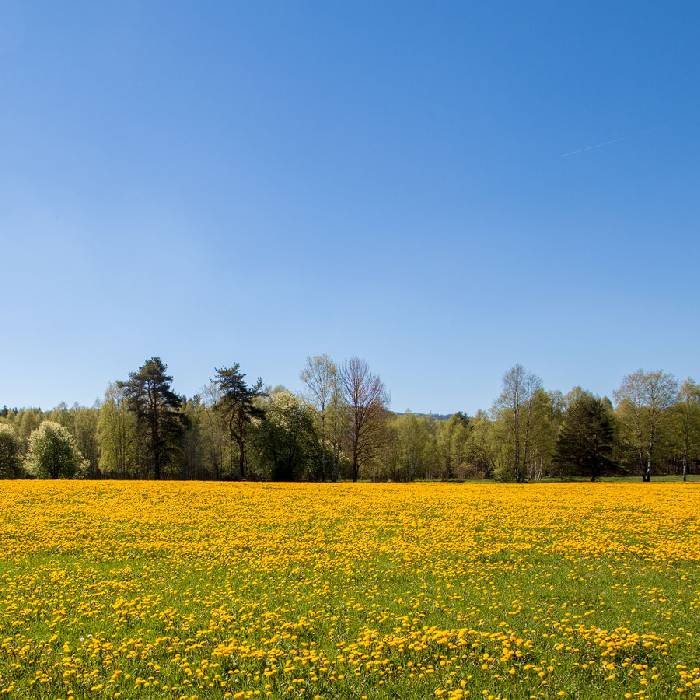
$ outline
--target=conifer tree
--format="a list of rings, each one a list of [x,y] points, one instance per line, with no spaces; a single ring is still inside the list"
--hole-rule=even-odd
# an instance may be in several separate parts
[[[215,368],[216,377],[212,380],[219,392],[219,398],[214,408],[219,411],[225,416],[231,441],[238,446],[238,462],[240,479],[247,478],[246,467],[247,461],[246,450],[249,428],[254,419],[264,417],[264,409],[255,403],[258,397],[264,396],[262,379],[258,378],[255,384],[250,387],[245,380],[246,375],[241,372],[239,363],[235,363],[232,367],[224,368]]]
[[[186,419],[181,410],[183,400],[172,389],[172,376],[167,374],[167,367],[158,356],[148,359],[137,371],[130,373],[128,381],[118,383],[119,388],[123,390],[128,408],[135,416],[138,429],[148,456],[151,475],[156,479],[161,479],[165,468],[170,464],[174,452],[180,449],[182,436]]]
[[[558,437],[555,459],[564,474],[584,474],[594,481],[600,477],[604,470],[613,466],[612,457],[614,434],[612,408],[608,399],[601,399],[588,392],[577,389],[572,392]]]

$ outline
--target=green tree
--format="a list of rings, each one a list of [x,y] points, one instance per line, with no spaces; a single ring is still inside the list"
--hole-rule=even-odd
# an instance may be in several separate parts
[[[62,402],[45,414],[44,419],[47,420],[58,423],[73,433],[72,429],[73,425],[73,418],[66,402]]]
[[[63,402],[45,414],[45,418],[60,424],[72,433],[81,452],[88,464],[87,477],[92,478],[99,476],[99,452],[97,432],[98,412],[97,408],[83,407],[75,403],[70,407]]]
[[[689,470],[692,464],[700,458],[700,386],[689,377],[681,385],[672,410],[673,432],[673,442],[681,460],[683,480],[686,481]]]
[[[43,421],[38,428],[33,431],[29,439],[29,447],[25,460],[25,467],[31,475],[40,478],[71,478],[84,475],[88,465],[80,452],[75,439],[68,429],[53,421]]]
[[[329,436],[328,424],[334,401],[339,393],[339,380],[337,366],[329,356],[324,354],[319,356],[308,357],[306,364],[301,373],[301,379],[306,388],[305,397],[314,408],[318,419],[318,431],[322,447],[320,458],[320,470],[321,480],[325,480],[328,472],[327,463]],[[332,465],[331,472],[333,472],[336,465]]]
[[[485,411],[480,410],[469,420],[469,431],[466,444],[465,467],[469,470],[464,476],[477,476],[485,478],[492,478],[496,472],[499,454],[499,448],[502,443],[497,433],[496,426]]]
[[[97,435],[99,450],[99,468],[102,473],[111,477],[126,478],[136,476],[139,468],[138,459],[138,439],[136,419],[134,414],[128,410],[124,388],[114,383],[109,385],[105,393],[105,398],[99,409],[97,425]]]
[[[609,399],[602,399],[577,387],[570,393],[567,406],[557,441],[555,459],[563,474],[586,475],[593,481],[597,480],[605,470],[614,466],[612,459],[614,436],[614,417]]]
[[[207,453],[206,438],[206,433],[204,429],[205,415],[207,410],[200,395],[196,395],[183,403],[183,411],[186,418],[185,429],[183,436],[183,447],[181,455],[180,475],[182,479],[199,479],[206,478],[208,474],[205,466]]]
[[[334,388],[330,401],[326,409],[325,429],[327,438],[327,443],[330,453],[330,479],[334,482],[338,480],[343,464],[346,460],[346,455],[344,451],[344,447],[349,429],[349,408],[345,401],[342,390],[342,386],[338,376],[338,381]]]
[[[0,423],[0,478],[18,478],[21,474],[21,443],[14,428],[10,424]]]
[[[470,430],[470,419],[463,412],[458,412],[438,424],[436,433],[436,449],[440,464],[441,476],[446,479],[454,479],[459,469],[463,471],[467,461],[467,448]]]
[[[645,372],[641,369],[624,377],[622,384],[614,394],[618,407],[618,414],[623,432],[623,438],[634,452],[645,483],[651,481],[652,471],[660,441],[665,436],[661,433],[666,427],[667,410],[672,406],[676,398],[678,388],[675,378],[671,375],[662,371]]]
[[[403,414],[394,416],[388,422],[388,449],[384,452],[388,473],[384,475],[396,481],[412,481],[418,478],[428,479],[438,475],[440,468],[440,457],[437,451],[436,428],[435,421],[432,417],[417,415],[409,411]]]
[[[150,472],[155,479],[161,479],[165,470],[171,462],[174,454],[181,449],[181,442],[186,420],[181,410],[183,402],[181,397],[172,391],[172,376],[167,374],[167,367],[159,357],[153,357],[145,362],[137,371],[130,373],[128,381],[118,383],[119,388],[123,391],[129,410],[134,414],[137,426],[147,453]]]
[[[240,479],[247,478],[246,467],[247,462],[246,449],[250,427],[254,419],[260,419],[264,417],[264,409],[258,405],[257,400],[264,395],[262,379],[258,378],[257,382],[251,386],[246,383],[245,376],[240,370],[240,365],[236,362],[232,367],[222,368],[215,368],[216,376],[212,381],[216,385],[219,396],[215,409],[225,416],[231,441],[238,447],[238,468]]]
[[[212,381],[203,388],[202,393],[204,408],[200,421],[205,462],[210,475],[217,480],[224,478],[225,465],[231,462],[229,455],[231,449],[227,418],[222,411],[216,409],[222,396],[216,383]]]
[[[28,443],[29,438],[31,434],[41,423],[44,419],[43,411],[37,408],[29,408],[18,411],[13,422],[24,450]]]
[[[273,481],[295,481],[303,478],[319,480],[326,475],[319,468],[319,455],[321,448],[315,427],[312,409],[289,391],[281,390],[271,394],[265,406],[265,414],[256,432],[256,441],[262,460],[270,469]]]
[[[524,465],[528,480],[539,480],[550,473],[556,449],[557,436],[562,415],[558,394],[547,392],[539,387],[535,392],[526,413],[526,423],[524,433],[524,447],[523,451]]]
[[[96,478],[100,476],[99,465],[99,445],[98,441],[97,430],[99,415],[99,409],[92,407],[84,407],[75,405],[71,410],[72,418],[72,426],[69,428],[73,434],[79,449],[81,453],[85,458],[88,464],[88,469],[87,476],[90,478]]]
[[[501,463],[499,472],[502,479],[511,479],[517,482],[525,482],[530,445],[530,433],[533,423],[533,410],[537,393],[541,386],[541,380],[535,375],[529,372],[520,364],[516,364],[503,376],[503,389],[494,406],[494,412],[499,422],[506,450],[505,461]]]

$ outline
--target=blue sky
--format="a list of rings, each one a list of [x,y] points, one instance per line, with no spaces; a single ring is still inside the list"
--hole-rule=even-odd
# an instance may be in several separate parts
[[[238,361],[249,375],[296,389],[305,356],[326,352],[339,359],[359,354],[386,380],[395,410],[444,412],[490,406],[506,368],[518,361],[541,376],[546,387],[567,390],[576,384],[609,395],[625,373],[642,367],[698,376],[700,333],[700,44],[698,3],[422,2],[114,2],[30,3],[0,2],[0,271],[3,291],[0,354],[0,404],[53,406],[61,400],[91,404],[106,387],[155,354],[167,361],[181,393],[192,394],[221,366]]]

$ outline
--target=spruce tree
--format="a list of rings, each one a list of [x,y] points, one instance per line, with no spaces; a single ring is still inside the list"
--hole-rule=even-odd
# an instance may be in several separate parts
[[[607,399],[601,399],[588,392],[577,389],[572,394],[563,421],[558,438],[555,459],[564,473],[589,476],[592,482],[598,479],[605,470],[614,467],[611,457],[613,448],[614,430],[612,407]]]

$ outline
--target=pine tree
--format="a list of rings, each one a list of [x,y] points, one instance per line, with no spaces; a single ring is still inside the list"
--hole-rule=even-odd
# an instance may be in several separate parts
[[[183,401],[172,389],[172,376],[166,374],[167,367],[159,357],[151,357],[138,371],[130,373],[129,378],[126,382],[118,382],[119,388],[123,390],[128,408],[135,415],[137,425],[149,459],[152,476],[156,479],[161,479],[165,468],[170,464],[174,452],[180,449],[182,436],[186,419],[181,410]]]
[[[226,418],[231,441],[238,446],[239,474],[241,479],[246,479],[246,448],[249,429],[253,419],[264,417],[264,410],[256,404],[256,399],[265,395],[262,389],[262,379],[258,378],[254,385],[248,386],[245,380],[246,375],[241,372],[239,363],[235,363],[232,367],[224,368],[215,368],[216,377],[212,380],[219,392],[219,399],[215,406],[216,410],[220,411]]]

